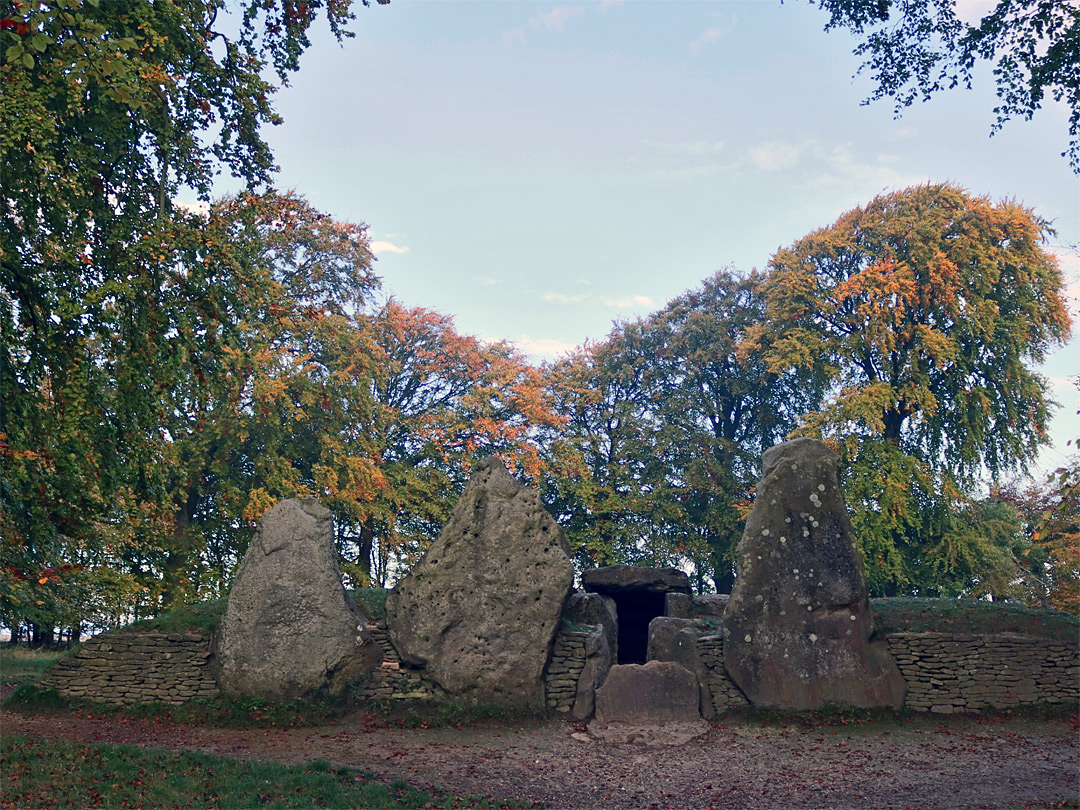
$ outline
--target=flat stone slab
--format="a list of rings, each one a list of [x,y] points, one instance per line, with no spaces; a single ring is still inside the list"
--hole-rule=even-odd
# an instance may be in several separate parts
[[[695,723],[701,720],[698,685],[695,674],[678,663],[666,661],[652,661],[642,665],[633,664],[612,666],[604,683],[596,692],[596,721],[601,726],[614,724],[650,726],[672,723]]]
[[[585,591],[609,595],[634,591],[648,591],[658,593],[673,592],[691,594],[691,588],[688,576],[685,572],[675,568],[654,568],[618,565],[585,570],[582,574],[582,584]]]

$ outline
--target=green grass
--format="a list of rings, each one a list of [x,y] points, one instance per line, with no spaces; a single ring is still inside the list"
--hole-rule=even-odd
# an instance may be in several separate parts
[[[981,633],[1018,633],[1075,643],[1080,636],[1080,617],[1065,612],[1049,609],[1031,608],[1012,603],[933,598],[905,598],[871,599],[876,631],[880,633],[908,632]]]
[[[127,627],[139,631],[152,630],[169,633],[183,633],[192,632],[209,633],[222,621],[227,604],[227,598],[214,600],[185,605],[172,611],[161,614],[155,618],[133,623]]]
[[[28,808],[145,807],[162,808],[489,808],[499,806],[482,797],[456,797],[444,792],[427,793],[402,782],[382,783],[362,772],[317,760],[298,767],[239,760],[199,753],[176,753],[125,745],[72,743],[7,736],[0,740],[1,808]]]
[[[382,700],[373,702],[366,706],[363,721],[364,727],[379,728],[389,727],[410,728],[473,728],[485,726],[520,726],[546,723],[552,718],[546,708],[516,709],[480,704],[461,704],[450,701],[414,701]]]
[[[36,683],[47,668],[71,651],[51,651],[33,650],[21,645],[17,646],[2,644],[0,648],[0,683],[18,686]]]
[[[384,588],[368,588],[364,589],[352,590],[347,591],[351,597],[370,619],[381,622],[386,620],[386,602],[388,590]]]

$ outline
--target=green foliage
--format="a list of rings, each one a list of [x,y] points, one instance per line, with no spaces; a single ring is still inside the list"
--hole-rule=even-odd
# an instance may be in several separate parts
[[[201,471],[185,468],[181,442],[185,417],[206,413],[208,399],[221,403],[221,378],[210,378],[244,334],[236,313],[254,311],[276,288],[248,239],[232,240],[233,220],[198,217],[172,204],[179,189],[192,187],[205,199],[216,172],[224,167],[251,188],[270,181],[273,161],[259,129],[278,120],[269,101],[275,87],[263,76],[268,61],[283,75],[296,68],[308,28],[322,7],[335,33],[349,17],[349,2],[267,3],[250,0],[232,8],[240,19],[226,22],[219,2],[66,2],[15,4],[0,31],[0,117],[6,122],[0,140],[0,334],[0,383],[5,405],[0,414],[0,622],[43,628],[46,639],[55,626],[115,625],[123,614],[154,613],[160,598],[163,566],[183,567],[191,556],[183,509]],[[178,598],[177,577],[165,570],[166,602]],[[255,227],[240,217],[241,230]]]
[[[1042,0],[998,0],[975,25],[966,24],[957,15],[956,0],[811,0],[832,15],[825,29],[848,28],[862,40],[854,52],[865,59],[860,71],[869,69],[877,86],[870,100],[894,99],[897,113],[918,99],[927,100],[938,92],[960,86],[971,87],[975,64],[984,61],[993,64],[999,104],[994,110],[997,117],[992,133],[1014,116],[1029,120],[1048,98],[1065,103],[1070,111],[1068,156],[1075,172],[1080,173],[1080,56],[1077,43],[1080,36],[1080,9],[1071,3]]]
[[[162,808],[216,807],[347,808],[492,807],[486,799],[456,797],[441,791],[423,792],[399,781],[389,785],[351,768],[331,768],[325,760],[294,766],[231,759],[202,753],[175,753],[122,745],[97,745],[28,739],[6,735],[0,744],[5,766],[5,798],[23,807],[82,808],[90,802],[110,807],[147,806]]]
[[[384,588],[368,588],[356,590],[350,590],[349,594],[368,617],[376,621],[384,621],[386,617],[386,602],[388,590]]]
[[[841,453],[843,482],[874,593],[1008,594],[1017,566],[1008,543],[997,543],[974,518],[968,493],[982,470],[993,476],[1025,466],[1045,442],[1050,403],[1046,381],[1030,367],[1070,334],[1060,272],[1053,257],[1040,246],[1048,227],[1029,210],[1013,203],[994,204],[947,185],[925,185],[879,197],[775,255],[766,287],[769,321],[754,328],[751,342],[767,343],[772,368],[801,367],[823,379],[827,395],[820,408],[806,415],[800,432],[829,440]]]
[[[545,498],[568,533],[579,566],[620,563],[655,565],[692,564],[699,590],[711,578],[713,586],[727,591],[733,574],[734,547],[740,537],[760,453],[794,427],[800,410],[814,401],[813,384],[798,370],[774,372],[766,367],[763,353],[744,344],[745,333],[763,317],[762,277],[754,273],[743,279],[723,270],[650,317],[617,327],[604,343],[589,346],[549,370],[549,382],[565,425],[550,444],[549,477]]]

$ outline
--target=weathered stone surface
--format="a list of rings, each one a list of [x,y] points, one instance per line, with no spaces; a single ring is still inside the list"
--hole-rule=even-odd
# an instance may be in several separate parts
[[[862,706],[902,706],[905,684],[883,641],[871,641],[872,621],[863,569],[837,478],[837,456],[821,441],[802,437],[771,448],[763,455],[763,476],[758,485],[756,501],[737,551],[737,578],[724,617],[724,658],[730,676],[754,705],[812,709],[828,704]]]
[[[572,593],[567,601],[563,615],[570,622],[583,625],[599,625],[603,627],[612,660],[617,660],[618,638],[617,609],[613,600],[598,593]]]
[[[543,507],[537,495],[520,484],[496,458],[479,463],[445,527],[418,564],[387,596],[387,620],[391,638],[405,663],[424,669],[424,675],[455,698],[506,706],[544,705],[545,696],[541,679],[562,610],[574,578],[565,534]]]
[[[642,665],[618,665],[611,667],[606,680],[596,693],[596,720],[598,724],[651,725],[655,724],[700,722],[701,718],[698,708],[698,685],[695,675],[680,664],[668,661],[652,661]]]
[[[691,590],[689,579],[685,572],[675,568],[652,568],[618,565],[585,570],[582,575],[582,585],[587,592],[606,594],[617,594],[629,591],[649,591],[658,593],[675,592],[690,594]]]
[[[679,592],[669,592],[665,594],[665,616],[686,619],[690,618],[690,611],[692,599],[690,595]]]
[[[213,639],[214,669],[220,686],[225,692],[291,700],[326,690],[339,694],[377,666],[383,657],[368,628],[368,619],[344,590],[338,569],[330,512],[313,499],[281,501],[263,515],[254,538],[237,571],[224,617]]]
[[[595,709],[595,697],[597,689],[604,683],[612,665],[613,660],[609,645],[606,629],[598,625],[596,631],[586,639],[585,648],[586,660],[577,683],[577,691],[574,704],[570,714],[574,720],[585,720],[593,716]]]
[[[647,661],[671,661],[681,665],[693,673],[697,681],[699,697],[699,710],[702,717],[710,720],[715,714],[712,698],[708,683],[709,673],[699,653],[697,646],[698,634],[690,620],[674,617],[657,617],[652,620],[649,626],[648,648]]]
[[[723,617],[730,598],[730,594],[707,594],[704,595],[692,597],[690,609],[691,614],[695,616],[712,616]]]

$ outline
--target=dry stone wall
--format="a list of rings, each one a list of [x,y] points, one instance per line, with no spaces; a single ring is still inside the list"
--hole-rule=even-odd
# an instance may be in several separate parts
[[[545,675],[545,688],[546,704],[548,708],[560,713],[567,713],[571,711],[577,698],[578,686],[587,659],[586,644],[593,631],[591,626],[588,631],[576,631],[560,630],[554,642],[552,656]]]
[[[76,653],[60,660],[43,675],[40,685],[57,689],[62,695],[118,705],[152,702],[181,704],[197,698],[211,697],[220,693],[208,666],[210,635],[123,630],[103,633],[85,642]]]
[[[749,704],[746,697],[730,677],[724,664],[723,639],[722,635],[705,635],[698,638],[698,652],[708,672],[707,684],[711,695],[714,709],[717,715],[745,707]]]
[[[391,643],[385,623],[369,624],[370,633],[383,652],[383,662],[371,673],[370,678],[358,696],[359,700],[429,700],[436,697],[436,693],[432,685],[424,681],[419,672],[402,666],[400,656]]]
[[[1080,701],[1080,655],[1075,644],[1016,634],[970,635],[931,633],[898,633],[887,636],[889,649],[904,676],[907,687],[905,707],[919,711],[947,714],[991,708],[1005,708],[1022,704],[1047,703],[1053,704]]]

